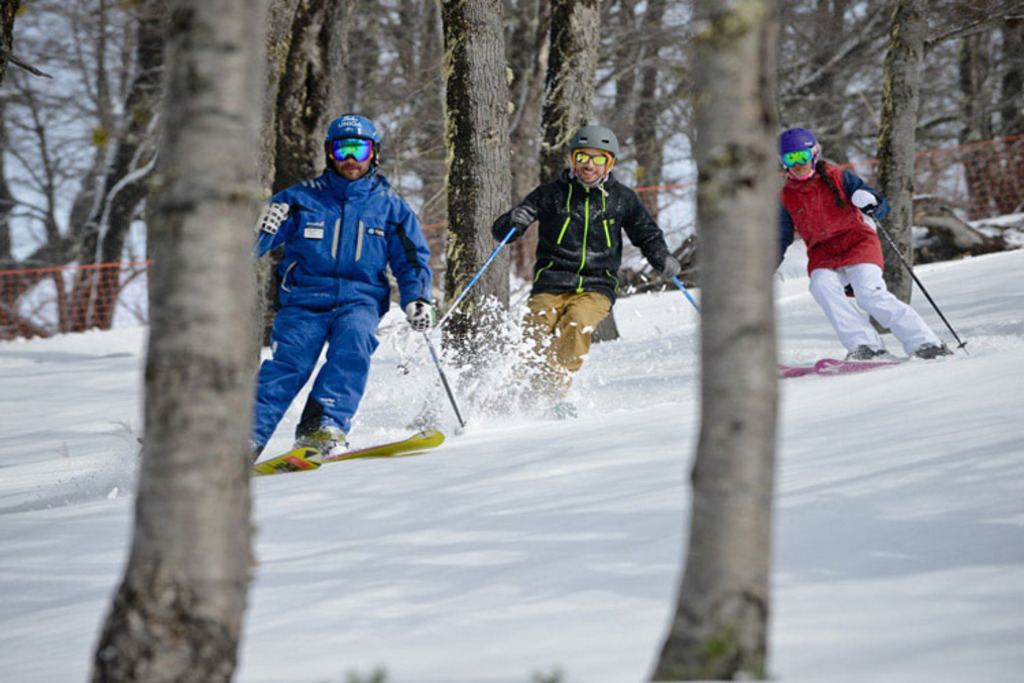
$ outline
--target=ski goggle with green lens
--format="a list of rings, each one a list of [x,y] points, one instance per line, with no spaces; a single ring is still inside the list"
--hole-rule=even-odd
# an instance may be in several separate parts
[[[373,141],[363,138],[336,138],[331,141],[331,153],[333,158],[338,161],[342,161],[347,157],[351,157],[356,161],[361,163],[367,161],[371,156],[373,149]]]
[[[811,149],[801,149],[784,153],[781,156],[782,163],[785,168],[790,168],[796,165],[801,165],[809,163],[813,157],[813,153]]]
[[[574,155],[575,162],[579,164],[584,164],[591,160],[596,166],[605,166],[609,160],[609,156],[604,154],[591,155],[591,154],[584,152],[576,152]]]

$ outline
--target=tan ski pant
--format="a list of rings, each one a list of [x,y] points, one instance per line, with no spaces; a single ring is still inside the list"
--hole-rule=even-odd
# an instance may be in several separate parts
[[[611,301],[603,294],[595,292],[572,292],[559,294],[541,293],[530,297],[523,325],[524,338],[532,340],[536,355],[532,364],[537,371],[539,384],[535,387],[554,401],[564,397],[571,383],[571,375],[582,367],[583,358],[589,351],[593,331],[611,310]]]

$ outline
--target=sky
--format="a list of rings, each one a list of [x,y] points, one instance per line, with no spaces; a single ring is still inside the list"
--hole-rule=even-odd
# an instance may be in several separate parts
[[[419,415],[432,411],[449,438],[437,451],[404,459],[342,461],[311,472],[253,479],[256,561],[235,680],[244,683],[340,683],[383,666],[391,683],[528,683],[535,675],[562,672],[562,683],[629,683],[647,680],[666,634],[683,566],[690,504],[688,477],[699,429],[699,318],[678,289],[621,299],[615,307],[621,340],[595,345],[572,389],[579,418],[557,422],[512,404],[488,415],[474,408],[457,373],[452,373],[468,425],[459,431],[426,352],[408,332],[396,310],[385,320],[364,403],[349,436],[354,448],[404,436]],[[782,683],[1020,683],[1024,673],[1024,250],[919,266],[916,272],[970,352],[847,376],[812,376],[781,381],[768,673]],[[0,344],[0,669],[4,681],[62,683],[87,680],[98,633],[124,571],[132,530],[146,328],[123,329]],[[793,248],[776,281],[780,362],[798,364],[844,353],[808,290],[803,255]],[[303,394],[268,445],[267,455],[289,448]],[[913,303],[944,341],[953,338],[919,290]],[[502,383],[474,389],[500,399]]]

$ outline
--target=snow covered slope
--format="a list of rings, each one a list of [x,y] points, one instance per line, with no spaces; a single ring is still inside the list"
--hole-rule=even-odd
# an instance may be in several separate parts
[[[497,419],[470,415],[469,427],[433,453],[409,459],[344,462],[310,473],[253,480],[258,561],[236,680],[245,683],[345,681],[345,674],[385,666],[393,683],[527,683],[533,673],[563,669],[566,683],[628,683],[646,680],[665,634],[681,570],[689,509],[688,473],[700,424],[697,314],[678,290],[621,300],[616,309],[622,340],[595,346],[574,388],[580,418],[556,423],[513,412]],[[783,683],[1016,682],[1024,680],[1024,521],[1024,251],[920,267],[917,272],[971,351],[947,360],[912,363],[860,375],[803,378],[782,382],[774,594],[769,671]],[[145,329],[124,330],[0,344],[0,668],[6,681],[45,683],[86,680],[99,627],[123,570],[131,531]],[[352,438],[354,448],[401,435],[427,399],[435,402],[450,435],[455,421],[423,352],[407,376],[395,368],[414,345],[400,342],[401,326],[389,321]],[[797,264],[786,264],[777,289],[781,360],[793,364],[842,353]],[[287,448],[300,405],[289,412],[267,452]],[[947,342],[952,338],[919,292],[914,304]]]

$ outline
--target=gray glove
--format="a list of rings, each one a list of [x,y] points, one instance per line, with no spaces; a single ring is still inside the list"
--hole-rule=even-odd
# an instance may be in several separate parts
[[[678,276],[681,271],[681,265],[679,261],[671,255],[667,255],[660,270],[661,275],[666,279],[669,280]]]
[[[281,224],[288,218],[290,207],[288,204],[275,202],[264,206],[257,220],[257,226],[260,233],[271,235],[276,234]]]
[[[434,309],[427,301],[421,300],[417,300],[408,304],[405,309],[407,320],[412,329],[418,332],[425,332],[431,327],[434,321]]]

